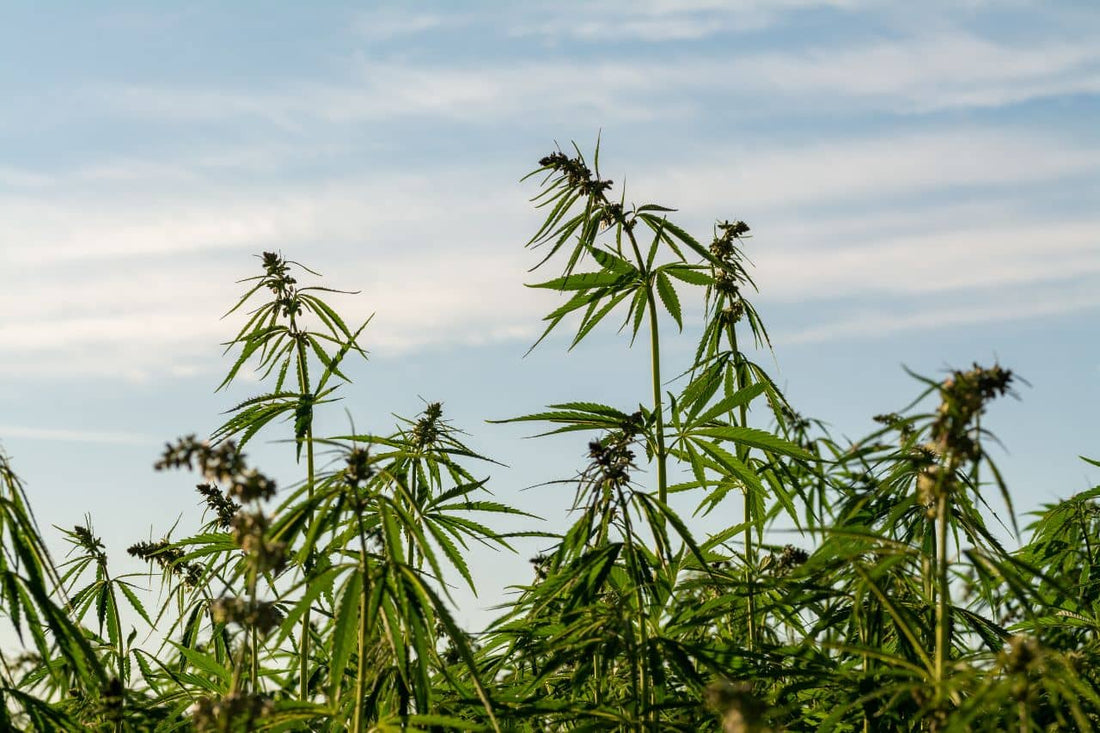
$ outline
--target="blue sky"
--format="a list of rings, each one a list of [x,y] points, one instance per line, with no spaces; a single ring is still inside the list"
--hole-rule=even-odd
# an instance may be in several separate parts
[[[589,148],[601,134],[603,170],[634,199],[678,207],[677,220],[705,239],[715,219],[742,218],[754,228],[749,250],[761,292],[756,302],[775,340],[773,372],[800,410],[855,438],[871,426],[869,416],[901,407],[916,390],[900,365],[925,373],[998,359],[1032,384],[992,411],[988,424],[1005,442],[1000,457],[1022,511],[1093,485],[1100,477],[1076,456],[1100,456],[1095,427],[1100,361],[1096,322],[1100,309],[1100,16],[1093,2],[799,0],[579,2],[550,3],[5,3],[0,45],[0,438],[26,482],[43,524],[72,525],[88,511],[114,553],[195,513],[190,478],[152,473],[159,444],[179,434],[210,431],[240,392],[212,394],[227,364],[218,345],[232,335],[235,322],[218,320],[240,291],[234,281],[257,271],[253,254],[274,248],[323,272],[329,285],[363,291],[337,301],[352,318],[377,313],[365,336],[372,360],[356,369],[344,403],[362,429],[387,431],[391,412],[409,415],[436,399],[476,446],[510,466],[486,471],[498,496],[556,520],[569,497],[562,489],[520,489],[571,474],[583,464],[584,440],[524,441],[522,428],[484,424],[566,399],[593,399],[630,407],[646,396],[644,344],[630,353],[612,330],[567,357],[559,340],[522,359],[554,297],[522,287],[536,258],[522,246],[540,222],[519,179],[557,142]],[[526,579],[526,553],[511,560],[477,555],[488,586]],[[257,445],[253,454],[277,474],[294,477],[281,445]],[[670,345],[666,372],[674,374],[690,355],[690,338]],[[347,420],[337,407],[325,423],[340,432]]]

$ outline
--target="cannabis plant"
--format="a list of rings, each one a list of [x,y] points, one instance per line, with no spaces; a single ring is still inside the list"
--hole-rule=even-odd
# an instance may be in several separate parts
[[[611,405],[599,392],[501,421],[577,438],[578,465],[558,469],[573,498],[570,513],[525,532],[502,532],[503,519],[536,520],[498,497],[490,473],[497,464],[448,418],[443,401],[427,401],[420,414],[372,429],[318,435],[316,415],[336,401],[366,354],[369,320],[350,325],[334,303],[348,293],[315,283],[319,273],[270,251],[226,316],[242,321],[225,346],[231,360],[219,391],[249,376],[259,392],[231,408],[211,436],[187,435],[165,444],[155,469],[192,471],[202,520],[129,545],[149,573],[118,573],[91,519],[60,531],[69,553],[55,563],[8,457],[0,452],[0,614],[19,647],[0,651],[0,729],[23,731],[446,731],[989,731],[1092,730],[1100,723],[1100,487],[1043,507],[1020,532],[1009,488],[992,458],[986,406],[1014,392],[1019,377],[999,364],[916,378],[917,397],[902,409],[873,417],[878,427],[854,443],[831,436],[825,422],[798,413],[759,362],[771,349],[749,264],[750,226],[739,219],[719,219],[704,240],[696,239],[664,204],[635,203],[600,172],[598,144],[590,162],[578,148],[553,151],[531,174],[544,220],[527,243],[550,275],[530,286],[560,295],[534,346],[602,338],[608,322],[642,348],[650,385],[626,404]],[[468,561],[472,545],[514,552],[537,545],[530,581],[503,593]],[[284,446],[300,468],[296,480],[280,483],[253,465],[244,451],[262,437]],[[498,616],[483,630],[457,624],[455,586],[501,600]],[[673,339],[694,343],[685,363],[668,363]]]

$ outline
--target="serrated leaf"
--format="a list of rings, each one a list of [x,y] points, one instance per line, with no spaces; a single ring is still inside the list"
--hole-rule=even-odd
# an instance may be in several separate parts
[[[656,285],[659,296],[666,309],[676,322],[681,331],[683,327],[681,308],[680,302],[677,293],[668,278],[664,272],[658,272],[656,278]]]
[[[580,291],[613,286],[624,280],[623,275],[610,272],[601,271],[597,272],[574,273],[547,281],[533,284],[526,284],[528,288],[543,289],[550,289],[560,291]]]
[[[699,423],[706,423],[739,407],[747,405],[766,390],[766,384],[758,382],[739,390],[716,403],[694,419]]]
[[[692,285],[706,286],[713,284],[714,280],[712,276],[707,272],[697,268],[699,266],[693,266],[680,263],[675,263],[661,267],[660,271],[667,273],[670,276]]]
[[[331,657],[329,673],[329,694],[331,699],[337,699],[347,667],[351,652],[355,645],[360,625],[360,602],[363,585],[363,577],[359,570],[351,573],[340,599],[339,605],[334,614],[333,627],[330,639],[331,649]]]
[[[725,440],[807,461],[815,461],[819,459],[799,446],[765,431],[753,428],[734,426],[727,427],[703,427],[692,431],[694,435],[705,436]]]
[[[590,247],[588,250],[590,254],[596,261],[606,271],[614,274],[618,277],[637,275],[637,269],[629,262],[607,250],[597,247]]]
[[[189,664],[207,674],[212,676],[221,682],[224,688],[228,688],[232,678],[232,671],[220,664],[210,655],[172,641],[168,641],[186,660]]]

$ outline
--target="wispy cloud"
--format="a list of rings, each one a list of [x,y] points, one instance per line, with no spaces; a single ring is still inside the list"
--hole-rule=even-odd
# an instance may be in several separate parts
[[[862,44],[760,53],[706,53],[674,59],[585,62],[552,58],[497,65],[417,65],[377,60],[363,61],[354,76],[340,83],[297,80],[269,89],[125,84],[101,85],[84,93],[87,104],[104,112],[179,123],[258,118],[278,127],[297,129],[316,123],[336,124],[415,117],[437,118],[474,124],[538,115],[551,120],[567,120],[582,115],[601,122],[649,120],[695,114],[700,93],[731,100],[753,99],[751,108],[738,104],[736,114],[764,115],[799,109],[922,113],[936,110],[995,107],[1063,95],[1100,93],[1100,47],[1090,39],[1070,40],[1037,39],[1025,47],[955,31],[936,35],[877,41]]]
[[[187,86],[103,85],[86,94],[90,106],[106,105],[105,113],[176,122],[209,122],[242,119],[260,119],[281,127],[295,129],[318,123],[344,124],[362,121],[424,117],[464,122],[497,124],[517,116],[546,115],[563,120],[580,112],[600,121],[652,119],[681,113],[638,99],[638,92],[669,88],[685,75],[676,67],[663,68],[629,62],[590,64],[575,62],[529,62],[487,67],[417,66],[388,62],[364,61],[355,80],[342,83],[293,82],[266,90]]]
[[[858,0],[685,0],[640,0],[632,2],[604,2],[600,3],[556,2],[552,12],[531,12],[535,17],[515,21],[511,33],[518,36],[534,36],[550,41],[564,40],[606,42],[626,39],[661,42],[699,39],[720,34],[758,31],[776,24],[798,11],[825,9],[841,10],[854,8],[862,4]]]
[[[340,272],[330,272],[325,284],[363,291],[362,295],[339,299],[350,320],[359,320],[379,311],[366,336],[367,347],[382,357],[426,345],[477,343],[530,336],[540,300],[523,300],[526,256],[519,246],[527,208],[521,192],[496,193],[477,176],[438,177],[390,176],[368,182],[358,179],[316,187],[209,189],[180,202],[171,188],[121,196],[109,189],[70,202],[28,198],[0,203],[0,239],[21,245],[0,250],[0,262],[7,272],[18,273],[0,294],[0,312],[21,314],[20,318],[0,320],[0,374],[93,374],[141,380],[156,375],[189,373],[217,362],[220,342],[232,337],[234,320],[218,321],[240,292],[233,278],[254,274],[249,254],[275,248],[326,272],[332,251],[339,251]],[[240,259],[209,258],[217,252],[235,255]]]
[[[893,307],[887,313],[878,308],[869,308],[858,314],[809,326],[788,336],[781,335],[776,338],[778,344],[812,344],[830,341],[880,338],[908,331],[958,328],[994,323],[1013,322],[1064,315],[1081,311],[1100,309],[1100,292],[1090,288],[1068,293],[1023,293],[1021,297],[987,299],[983,302],[955,302],[941,306],[926,302],[911,303],[906,307]]]
[[[852,105],[903,112],[923,112],[953,108],[996,107],[1035,99],[1100,92],[1100,48],[1090,36],[1074,40],[1036,38],[1023,46],[1014,42],[1001,42],[962,32],[952,32],[880,41],[858,46],[823,46],[804,51],[776,51],[736,59],[729,70],[738,87],[782,95],[790,105],[852,110]]]
[[[17,438],[31,440],[39,440],[53,442],[71,442],[134,445],[142,446],[147,445],[157,445],[160,441],[153,437],[136,433],[92,431],[51,428],[43,428],[4,424],[0,424],[0,439],[7,438]]]
[[[33,171],[10,167],[0,167],[0,186],[15,188],[38,188],[49,184],[51,180],[50,177]]]
[[[452,27],[462,20],[454,15],[416,11],[410,12],[397,8],[381,8],[362,13],[354,21],[354,30],[358,35],[370,41],[382,42],[419,34],[438,29],[446,25]]]
[[[1006,288],[1073,279],[1086,279],[1100,291],[1100,220],[1094,218],[1075,222],[1036,222],[1004,220],[992,225],[973,224],[929,235],[900,235],[896,233],[856,246],[839,246],[834,242],[789,242],[783,248],[765,247],[756,258],[760,278],[766,278],[768,296],[789,302],[867,294],[913,297],[943,292],[985,288]]]
[[[705,158],[666,165],[634,176],[634,190],[660,190],[666,203],[689,202],[692,207],[713,207],[725,211],[735,205],[738,211],[792,210],[807,204],[866,205],[894,197],[963,188],[991,190],[1022,184],[1040,183],[1100,171],[1100,149],[1073,144],[1053,136],[983,127],[972,127],[872,136],[850,137],[811,144],[788,144],[754,148],[748,145],[721,145],[706,151]]]
[[[381,172],[310,185],[303,183],[228,185],[207,179],[200,163],[156,161],[131,170],[136,178],[105,178],[89,189],[86,169],[53,175],[53,189],[0,198],[0,239],[21,244],[0,250],[0,265],[18,274],[0,294],[0,311],[24,315],[0,324],[0,372],[42,375],[52,370],[147,378],[151,375],[187,373],[217,363],[218,343],[232,336],[232,324],[217,320],[239,292],[231,280],[250,274],[248,254],[276,248],[319,268],[338,250],[340,266],[331,284],[364,291],[346,302],[354,320],[377,312],[366,341],[379,357],[431,345],[531,338],[552,296],[521,288],[532,259],[518,247],[534,220],[522,190],[503,185],[484,172]],[[790,302],[827,301],[886,293],[913,302],[975,288],[1008,292],[1023,285],[1083,279],[1100,289],[1100,221],[1086,214],[1064,216],[1019,209],[1014,187],[1065,182],[1100,170],[1100,153],[1028,133],[975,128],[835,141],[802,148],[715,149],[706,157],[643,172],[631,182],[630,193],[656,193],[661,203],[689,205],[684,217],[744,215],[759,236],[750,247],[766,299]],[[964,203],[930,205],[924,198],[961,189],[969,192]],[[236,272],[225,272],[226,254],[240,258]]]

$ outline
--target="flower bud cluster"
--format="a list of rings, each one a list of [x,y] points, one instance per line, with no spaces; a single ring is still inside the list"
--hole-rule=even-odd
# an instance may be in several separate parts
[[[156,470],[175,468],[197,469],[210,482],[217,482],[230,485],[224,495],[235,498],[244,503],[272,498],[276,492],[276,483],[254,469],[248,468],[243,455],[238,451],[234,442],[228,441],[212,447],[208,441],[198,441],[193,434],[180,439],[176,444],[166,444],[162,457],[153,465]],[[199,490],[207,500],[209,505],[216,510],[223,521],[227,519],[225,513],[230,505],[219,506],[223,500],[214,498],[215,488],[199,486]]]
[[[776,560],[776,573],[786,573],[793,569],[806,563],[809,558],[808,553],[802,549],[789,544],[786,544]]]
[[[904,445],[913,434],[914,429],[905,418],[897,413],[886,413],[873,416],[874,421],[898,432],[901,443]]]
[[[204,573],[204,569],[201,564],[184,562],[185,553],[166,539],[155,542],[139,542],[129,547],[127,551],[129,555],[150,562],[154,562],[164,570],[182,578],[187,585],[193,587],[198,585]]]
[[[247,628],[254,628],[262,635],[266,635],[282,621],[283,615],[274,602],[266,601],[250,601],[240,598],[223,597],[213,600],[210,605],[210,610],[212,618],[215,623],[234,624]]]
[[[415,422],[412,432],[412,443],[419,449],[424,449],[434,444],[439,437],[442,406],[440,402],[433,402],[428,404],[422,416]]]
[[[178,440],[175,444],[167,443],[160,459],[153,466],[157,470],[185,468],[190,470],[197,469],[207,480],[224,483],[229,482],[235,475],[245,470],[244,456],[237,451],[235,443],[229,440],[213,448],[208,441],[199,441],[193,433]]]
[[[208,508],[217,513],[219,525],[224,529],[228,529],[234,516],[242,508],[239,504],[224,494],[214,485],[210,483],[196,485],[197,492],[203,496]]]
[[[263,695],[237,691],[215,700],[205,696],[199,698],[189,710],[194,728],[201,733],[220,731],[254,730],[257,722],[270,715],[275,708],[271,699]]]
[[[263,252],[262,260],[265,271],[262,282],[275,296],[276,302],[284,317],[300,315],[302,308],[296,287],[296,279],[289,275],[290,263],[279,254],[271,252]]]
[[[611,436],[603,441],[590,441],[589,446],[589,455],[592,460],[588,471],[590,475],[595,474],[601,482],[617,487],[629,483],[629,469],[633,466],[634,454],[628,447],[630,441],[621,437]]]
[[[370,462],[370,453],[365,449],[356,447],[351,450],[346,459],[346,465],[343,471],[343,477],[346,484],[353,489],[358,489],[367,483],[374,474],[374,470]]]
[[[267,537],[268,519],[261,511],[254,512],[238,512],[233,518],[230,525],[234,541],[244,552],[255,569],[260,572],[272,571],[277,573],[282,570],[286,562],[286,542],[274,541]]]
[[[1013,377],[1012,372],[997,365],[987,369],[975,364],[970,370],[953,372],[940,386],[941,403],[931,424],[931,442],[921,446],[917,457],[920,470],[917,479],[918,499],[927,507],[930,518],[936,515],[933,506],[940,497],[951,493],[956,483],[955,474],[965,463],[979,461],[982,456],[976,421],[984,412],[987,403],[994,398],[1008,393]]]
[[[600,195],[613,185],[612,181],[595,179],[591,171],[580,157],[572,158],[559,151],[542,158],[539,162],[540,166],[560,173],[565,180],[569,188],[576,189],[588,195]]]
[[[997,365],[987,369],[976,364],[966,372],[956,370],[943,383],[940,389],[942,401],[932,425],[932,437],[944,454],[950,453],[962,460],[977,460],[980,456],[980,447],[970,432],[971,425],[984,411],[987,402],[1008,392],[1013,378],[1012,372]]]
[[[749,733],[753,731],[762,732],[770,729],[765,727],[766,706],[754,693],[752,683],[746,681],[734,682],[722,679],[711,683],[705,691],[705,699],[709,707],[721,717],[723,733]]]
[[[742,263],[742,256],[736,242],[751,230],[745,222],[739,220],[732,222],[725,221],[717,223],[715,236],[709,248],[711,254],[718,263],[712,266],[715,286],[720,300],[727,301],[721,313],[723,325],[733,325],[743,318],[745,311],[745,304],[741,296],[741,287],[748,282],[748,275]]]

